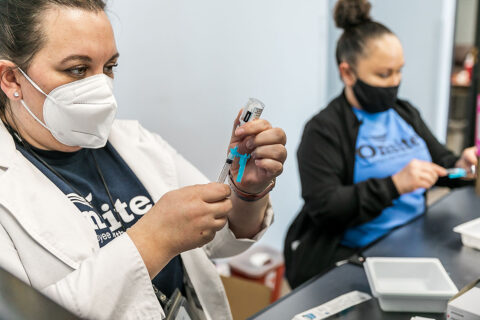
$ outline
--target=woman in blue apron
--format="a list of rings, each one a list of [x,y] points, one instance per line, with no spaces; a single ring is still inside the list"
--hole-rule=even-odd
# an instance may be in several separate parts
[[[416,108],[406,101],[397,98],[397,92],[401,81],[404,58],[400,40],[385,26],[372,20],[369,15],[371,5],[365,0],[339,0],[336,5],[334,15],[337,26],[345,30],[337,43],[336,56],[341,79],[344,83],[344,91],[306,124],[301,143],[297,152],[304,202],[304,206],[290,227],[285,244],[287,275],[290,284],[295,287],[315,275],[325,271],[336,262],[350,257],[357,251],[385,235],[394,228],[405,224],[425,212],[425,191],[434,185],[459,186],[469,183],[467,179],[448,180],[446,168],[462,168],[470,172],[472,166],[477,165],[476,148],[468,148],[458,157],[441,145],[427,127]],[[474,177],[471,172],[467,178]]]

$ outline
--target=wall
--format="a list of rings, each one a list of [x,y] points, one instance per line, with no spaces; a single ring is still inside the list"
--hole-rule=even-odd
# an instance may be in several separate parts
[[[477,12],[478,0],[457,0],[457,6],[456,19],[457,23],[455,31],[455,42],[458,44],[465,44],[474,45],[475,37],[475,32],[476,20]]]
[[[287,147],[289,154],[284,173],[278,180],[272,195],[277,220],[262,241],[279,249],[283,248],[283,240],[288,224],[302,204],[295,155],[304,123],[325,104],[327,35],[328,2],[311,0],[256,0],[231,1],[220,0],[132,1],[110,1],[109,14],[113,23],[121,58],[115,82],[115,90],[119,105],[119,117],[138,119],[147,128],[161,135],[211,179],[215,181],[223,163],[234,117],[251,95],[264,101],[266,106],[263,116],[286,131],[288,138]]]
[[[288,137],[287,147],[289,154],[283,175],[279,179],[272,195],[277,220],[261,242],[281,249],[287,226],[302,205],[295,154],[305,122],[341,90],[334,57],[335,44],[340,32],[334,26],[330,15],[335,1],[293,0],[247,0],[235,2],[222,0],[132,1],[111,0],[109,13],[113,23],[121,56],[115,83],[120,109],[118,117],[138,119],[147,128],[161,135],[211,179],[215,180],[223,163],[233,120],[238,111],[251,95],[263,100],[267,106],[263,116],[277,126],[284,128]],[[420,109],[425,120],[440,140],[444,140],[448,109],[450,64],[452,47],[455,1],[449,0],[378,0],[373,2],[373,16],[391,28],[400,38],[404,46],[406,62],[400,96],[409,99]]]

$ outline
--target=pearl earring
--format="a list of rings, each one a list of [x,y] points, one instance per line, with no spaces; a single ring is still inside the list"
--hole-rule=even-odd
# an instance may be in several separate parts
[[[18,98],[19,97],[19,93],[18,92],[14,92],[14,97]]]

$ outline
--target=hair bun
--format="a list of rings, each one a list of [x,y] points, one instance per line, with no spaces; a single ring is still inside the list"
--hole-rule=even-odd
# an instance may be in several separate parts
[[[366,0],[338,0],[335,6],[334,11],[334,19],[337,27],[344,29],[348,29],[360,24],[367,22],[372,21],[370,14],[371,4]]]

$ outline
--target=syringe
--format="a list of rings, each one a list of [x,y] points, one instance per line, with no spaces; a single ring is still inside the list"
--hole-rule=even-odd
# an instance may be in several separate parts
[[[254,98],[250,98],[243,110],[239,120],[240,122],[239,127],[246,123],[256,119],[260,118],[261,115],[265,106],[260,100]],[[234,159],[234,155],[230,151],[229,153],[217,181],[219,183],[224,183]]]
[[[467,170],[463,168],[454,168],[446,169],[448,178],[450,179],[465,178],[469,174],[475,175],[476,173],[476,167],[475,165],[471,165],[469,169],[470,170]]]

